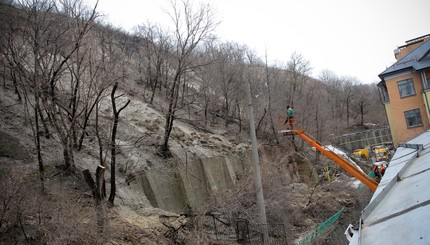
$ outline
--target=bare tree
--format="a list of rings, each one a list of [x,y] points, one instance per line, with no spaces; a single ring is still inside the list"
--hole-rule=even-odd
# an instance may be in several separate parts
[[[95,9],[88,10],[79,0],[72,1],[30,0],[17,1],[17,7],[14,21],[9,23],[9,28],[2,40],[6,40],[7,46],[2,48],[4,56],[8,62],[16,89],[20,88],[20,92],[24,97],[24,105],[33,133],[39,168],[39,172],[42,188],[44,190],[44,165],[42,157],[41,136],[43,131],[42,124],[47,136],[49,136],[48,124],[54,126],[56,132],[60,138],[63,148],[63,156],[66,169],[74,169],[72,142],[72,135],[73,129],[76,125],[76,113],[72,113],[66,103],[66,97],[73,94],[71,90],[67,90],[64,81],[67,77],[64,72],[76,51],[83,45],[82,41],[92,26],[97,16]]]
[[[368,96],[369,100],[369,111],[367,119],[368,118],[369,122],[374,123],[380,125],[388,125],[387,113],[382,113],[380,112],[385,110],[384,105],[380,100],[380,97],[377,84],[375,83],[370,83],[372,84],[367,84],[365,85],[369,87],[369,92]]]
[[[352,108],[352,102],[356,94],[354,90],[355,86],[358,82],[356,78],[352,77],[344,77],[340,80],[344,81],[342,83],[342,91],[343,99],[344,103],[341,104],[345,106],[346,122],[346,126],[349,127],[350,125],[350,120]]]
[[[184,82],[184,74],[194,66],[196,66],[194,53],[199,45],[204,41],[215,28],[218,24],[213,20],[213,16],[209,5],[201,5],[199,9],[195,11],[192,5],[187,1],[182,1],[180,7],[176,2],[172,2],[172,11],[170,15],[174,25],[174,55],[172,67],[174,71],[172,81],[168,90],[168,108],[165,117],[165,131],[162,144],[159,149],[160,154],[163,156],[167,156],[169,152],[169,139],[172,130],[179,99],[181,97],[180,90]]]
[[[13,4],[14,0],[0,0],[0,4],[10,5]]]
[[[76,125],[76,113],[70,111],[68,104],[70,100],[66,99],[70,94],[73,99],[73,89],[77,87],[71,86],[71,90],[66,89],[63,79],[67,77],[64,72],[67,65],[79,48],[83,45],[82,41],[92,26],[97,16],[95,9],[88,11],[80,0],[59,2],[47,0],[39,1],[20,1],[19,6],[24,12],[26,17],[24,25],[20,32],[16,33],[15,40],[28,40],[26,57],[19,60],[16,66],[21,67],[26,79],[26,91],[33,91],[34,97],[34,116],[36,123],[39,117],[43,122],[42,111],[46,112],[50,122],[54,127],[60,138],[63,148],[64,161],[66,169],[74,169],[73,149],[73,132]]]
[[[206,50],[206,55],[212,59],[213,63],[205,68],[207,68],[205,72],[210,73],[204,75],[205,80],[211,80],[210,84],[206,83],[212,92],[213,93],[219,94],[222,100],[222,105],[218,106],[221,108],[214,108],[213,113],[218,117],[222,118],[224,122],[224,126],[227,127],[234,117],[233,113],[236,108],[235,104],[239,94],[240,90],[236,90],[239,86],[243,70],[243,59],[245,52],[245,47],[236,43],[229,42],[227,43],[217,43],[211,42]],[[236,119],[241,118],[237,114]],[[210,92],[206,97],[210,96]]]
[[[80,90],[78,97],[82,100],[78,120],[79,118],[79,125],[81,130],[77,146],[78,150],[82,149],[85,136],[89,134],[87,130],[88,125],[90,122],[92,113],[98,109],[97,105],[103,98],[108,87],[117,80],[113,70],[110,69],[113,64],[108,65],[104,63],[107,60],[99,58],[97,49],[92,48],[86,51],[87,56],[87,62],[85,65],[86,74],[82,77],[77,76],[77,79],[84,79],[85,83]]]
[[[116,193],[116,159],[116,136],[118,125],[120,112],[127,107],[131,100],[127,100],[127,101],[123,106],[118,109],[117,108],[116,103],[116,99],[123,95],[118,96],[114,96],[118,85],[117,81],[113,86],[111,94],[111,99],[113,111],[114,120],[113,123],[111,135],[111,169],[110,167],[111,175],[111,189],[109,199],[108,199],[111,205],[113,206]]]
[[[110,26],[105,26],[97,31],[94,41],[97,48],[90,50],[89,65],[88,71],[89,73],[87,80],[88,86],[92,86],[88,90],[89,103],[87,103],[84,112],[84,120],[83,125],[85,125],[90,118],[91,113],[94,111],[95,115],[94,119],[95,135],[97,139],[98,148],[99,166],[106,168],[106,161],[110,149],[111,156],[116,157],[112,153],[112,129],[107,131],[101,122],[100,112],[100,108],[107,96],[106,90],[119,82],[124,83],[126,73],[123,52],[116,41],[118,38],[117,34],[119,30]],[[104,175],[101,175],[97,182],[100,187],[100,198],[103,199],[106,195],[106,187]],[[83,127],[82,134],[80,139],[79,146],[82,146],[83,136],[87,133]],[[113,114],[115,122],[115,115],[119,116],[119,112]]]
[[[342,130],[351,126],[352,113],[357,113],[356,104],[358,99],[360,100],[362,86],[357,79],[357,78],[349,76],[345,76],[339,77],[333,72],[327,70],[322,72],[320,76],[320,80],[325,84],[325,90],[327,91],[328,95],[326,100],[331,110],[331,115],[333,119],[333,125],[334,130]],[[357,117],[356,115],[354,119]]]
[[[302,92],[305,85],[309,80],[311,69],[310,62],[304,58],[301,54],[294,52],[291,56],[287,64],[288,78],[288,90],[287,103],[293,107],[296,99]]]
[[[268,67],[269,71],[269,75],[270,83],[269,85],[271,90],[270,95],[271,99],[272,117],[276,117],[278,122],[285,116],[287,103],[286,100],[286,95],[288,94],[287,83],[286,84],[287,71],[281,68],[276,66]]]
[[[342,86],[342,82],[340,78],[333,72],[328,70],[323,70],[319,76],[319,80],[325,85],[325,89],[329,95],[326,98],[326,102],[330,109],[330,115],[332,119],[331,122],[331,127],[334,132],[340,128],[341,123],[342,109],[343,109],[342,102],[342,94],[341,90]]]
[[[208,122],[214,123],[217,98],[215,90],[215,85],[217,81],[217,64],[218,60],[217,51],[218,44],[216,39],[212,39],[205,43],[204,58],[208,61],[213,63],[202,68],[199,74],[201,78],[201,86],[203,105],[202,107],[203,113],[204,126],[207,128]],[[209,118],[210,114],[213,117]]]
[[[355,85],[354,90],[356,96],[353,108],[356,114],[355,118],[359,116],[359,124],[360,126],[364,126],[364,122],[365,116],[366,115],[370,112],[372,106],[375,107],[375,105],[380,104],[375,101],[375,94],[376,86],[371,87],[370,85],[366,84]]]
[[[171,37],[159,26],[148,23],[149,24],[137,26],[137,35],[143,39],[141,43],[142,47],[142,53],[144,56],[139,63],[139,69],[138,69],[141,74],[144,73],[145,79],[141,78],[143,80],[145,80],[147,88],[150,88],[150,96],[149,103],[152,104],[154,99],[157,88],[161,88],[163,79],[167,73],[166,64],[169,57],[169,53],[171,50]],[[146,64],[143,68],[141,63]]]
[[[266,82],[268,97],[268,108],[270,123],[272,132],[275,138],[276,143],[278,144],[279,142],[277,135],[277,132],[276,127],[272,113],[272,97],[271,88],[272,84],[270,74],[271,76],[268,64],[268,58],[267,51],[266,49],[265,58],[265,64],[266,78]]]
[[[240,47],[236,44],[232,43],[228,43],[220,45],[219,55],[220,55],[218,64],[219,68],[218,73],[219,79],[219,83],[221,86],[221,92],[223,100],[223,110],[224,126],[228,127],[229,118],[229,114],[231,106],[231,102],[234,101],[235,95],[235,90],[233,89],[236,83],[238,83],[239,71],[242,62],[243,52]]]
[[[270,125],[270,119],[266,120],[267,118],[267,103],[268,99],[267,95],[266,76],[265,64],[257,55],[253,50],[246,48],[244,52],[245,52],[244,64],[244,70],[240,81],[239,79],[238,86],[234,89],[240,90],[244,83],[249,81],[253,97],[254,110],[256,111],[256,117],[259,118],[256,128],[257,133],[267,130],[268,121]]]

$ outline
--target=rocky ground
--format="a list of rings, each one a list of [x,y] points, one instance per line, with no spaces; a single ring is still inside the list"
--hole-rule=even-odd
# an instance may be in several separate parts
[[[145,196],[139,182],[128,179],[133,173],[142,169],[165,165],[162,159],[156,156],[155,149],[163,134],[163,118],[156,106],[150,106],[140,101],[136,97],[128,96],[133,101],[121,115],[118,138],[122,153],[118,156],[122,168],[117,175],[118,191],[114,208],[104,204],[105,224],[103,234],[97,233],[95,205],[89,189],[79,172],[75,175],[65,175],[56,167],[62,164],[62,154],[57,140],[43,138],[42,149],[45,162],[45,192],[41,193],[40,183],[32,133],[25,117],[24,109],[11,90],[1,87],[0,95],[0,168],[2,191],[1,198],[4,205],[1,209],[0,238],[1,244],[23,244],[27,240],[36,243],[61,244],[66,243],[91,244],[102,239],[109,244],[173,244],[177,243],[194,244],[208,244],[212,242],[202,238],[196,225],[187,226],[190,217],[152,207]],[[261,145],[264,187],[268,217],[285,225],[288,239],[291,243],[313,229],[316,225],[332,215],[342,207],[346,208],[345,213],[329,235],[325,239],[323,244],[337,244],[344,243],[343,231],[349,223],[354,223],[358,218],[359,213],[370,197],[367,189],[358,190],[353,186],[354,180],[340,173],[329,182],[325,180],[321,170],[328,162],[323,160],[317,167],[313,166],[313,156],[311,151],[295,157],[285,140],[283,146],[267,146]],[[179,160],[185,161],[189,156],[206,157],[250,150],[249,141],[244,135],[221,129],[202,130],[177,120],[171,139],[171,150]],[[209,200],[205,209],[242,208],[244,203],[249,201],[251,210],[255,204],[253,190],[253,175],[242,179],[233,189],[217,193]],[[76,163],[78,170],[89,169],[93,172],[98,163],[95,144],[87,144],[83,151],[76,152]],[[103,108],[105,120],[108,120],[109,108]],[[302,162],[296,159],[309,159]],[[240,195],[233,195],[237,190]]]

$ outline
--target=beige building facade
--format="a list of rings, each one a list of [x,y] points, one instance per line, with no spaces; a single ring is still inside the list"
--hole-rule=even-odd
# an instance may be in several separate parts
[[[382,81],[378,85],[382,101],[384,104],[392,135],[393,141],[396,146],[400,143],[405,142],[417,136],[430,128],[429,118],[430,114],[430,34],[406,41],[406,44],[395,49],[394,52],[397,62],[378,75]]]

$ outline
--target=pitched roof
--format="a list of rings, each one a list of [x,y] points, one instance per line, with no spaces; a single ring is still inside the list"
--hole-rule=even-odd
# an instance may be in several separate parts
[[[350,244],[416,244],[430,244],[430,237],[429,233],[430,221],[430,193],[429,189],[430,183],[430,130],[409,141],[405,144],[400,144],[395,153],[379,185],[367,207],[363,210],[359,229],[351,239]]]
[[[379,76],[383,81],[385,76],[393,74],[407,70],[412,70],[419,71],[430,67],[430,39],[429,39],[416,48],[408,54],[399,60],[391,66],[381,73],[380,72]]]

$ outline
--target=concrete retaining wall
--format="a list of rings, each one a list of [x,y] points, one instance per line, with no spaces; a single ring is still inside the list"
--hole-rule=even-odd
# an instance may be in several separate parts
[[[333,143],[350,153],[357,149],[360,149],[368,146],[372,146],[384,144],[388,144],[392,143],[391,133],[389,128],[385,128],[381,129],[369,130],[357,133],[347,134],[333,139]]]
[[[203,205],[211,193],[228,188],[235,184],[237,175],[241,175],[250,167],[249,156],[245,156],[240,158],[231,156],[221,157],[215,157],[200,159],[195,159],[185,164],[181,163],[175,168],[156,169],[144,171],[137,175],[145,194],[152,206],[166,210],[180,212],[188,205],[195,208]]]

